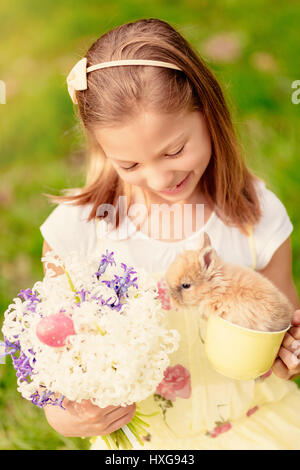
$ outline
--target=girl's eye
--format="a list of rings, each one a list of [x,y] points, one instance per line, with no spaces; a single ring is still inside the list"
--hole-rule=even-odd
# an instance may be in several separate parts
[[[168,155],[168,156],[172,158],[173,157],[175,157],[179,155],[183,150],[185,146],[183,144],[183,146],[179,151],[174,154]]]
[[[122,170],[129,171],[133,169],[134,169],[137,164],[132,165],[134,166],[128,168],[122,167],[120,167]]]
[[[167,155],[171,158],[177,157],[182,152],[184,148],[184,145],[179,151],[174,154],[170,155]],[[128,168],[120,167],[122,169],[126,171],[129,171],[135,168],[137,164],[134,164],[134,165]]]

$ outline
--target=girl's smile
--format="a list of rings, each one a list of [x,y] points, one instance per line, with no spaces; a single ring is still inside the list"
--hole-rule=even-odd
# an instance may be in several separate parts
[[[184,189],[185,189],[189,180],[190,172],[180,183],[176,185],[172,188],[167,190],[161,191],[164,194],[176,194],[180,192]]]

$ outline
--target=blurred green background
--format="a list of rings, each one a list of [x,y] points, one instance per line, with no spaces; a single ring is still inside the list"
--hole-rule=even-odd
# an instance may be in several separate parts
[[[65,80],[71,68],[82,57],[93,42],[106,31],[121,24],[143,18],[155,17],[170,22],[201,54],[220,81],[231,109],[234,122],[247,157],[248,165],[259,175],[284,203],[294,226],[292,237],[293,253],[293,273],[298,292],[300,292],[300,218],[298,210],[300,183],[299,150],[300,106],[292,103],[292,81],[300,79],[299,60],[299,40],[300,6],[298,1],[250,0],[217,0],[213,2],[200,0],[175,0],[143,2],[136,0],[84,0],[73,1],[3,0],[0,4],[0,79],[7,84],[6,104],[0,104],[0,164],[1,174],[0,197],[1,226],[0,239],[0,310],[2,323],[3,313],[20,289],[30,287],[43,276],[41,260],[42,240],[39,227],[53,209],[41,193],[57,194],[61,188],[81,186],[84,182],[83,141],[68,93]],[[54,431],[45,420],[44,412],[21,398],[16,389],[16,378],[11,362],[8,358],[5,364],[0,366],[0,449],[88,449],[88,441],[77,438],[64,438]]]

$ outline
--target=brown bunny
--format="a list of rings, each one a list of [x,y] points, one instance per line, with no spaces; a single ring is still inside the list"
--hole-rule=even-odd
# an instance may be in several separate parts
[[[287,297],[267,278],[250,268],[223,262],[211,245],[209,236],[204,232],[202,238],[202,244],[200,239],[196,250],[187,250],[180,254],[169,267],[165,277],[169,290],[171,302],[175,307],[186,306],[199,306],[200,313],[205,318],[212,314],[216,314],[229,321],[238,325],[252,329],[264,331],[279,331],[286,328],[290,325],[294,309]]]

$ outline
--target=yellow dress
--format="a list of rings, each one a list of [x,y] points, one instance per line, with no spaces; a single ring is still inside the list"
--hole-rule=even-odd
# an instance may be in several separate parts
[[[241,381],[230,379],[218,373],[213,369],[205,355],[203,341],[205,335],[206,321],[202,319],[193,311],[175,311],[169,307],[164,288],[163,272],[152,273],[159,284],[162,303],[168,328],[177,329],[181,336],[179,349],[170,356],[169,377],[173,395],[169,400],[158,393],[137,404],[141,412],[147,414],[158,412],[155,416],[143,418],[149,423],[148,434],[144,440],[144,446],[137,446],[136,449],[153,450],[169,449],[182,450],[300,450],[300,390],[294,382],[281,379],[270,371],[255,380]],[[99,436],[91,446],[92,450],[108,450],[105,444]],[[249,241],[253,259],[253,268],[255,269],[255,252],[252,237],[250,233]]]

